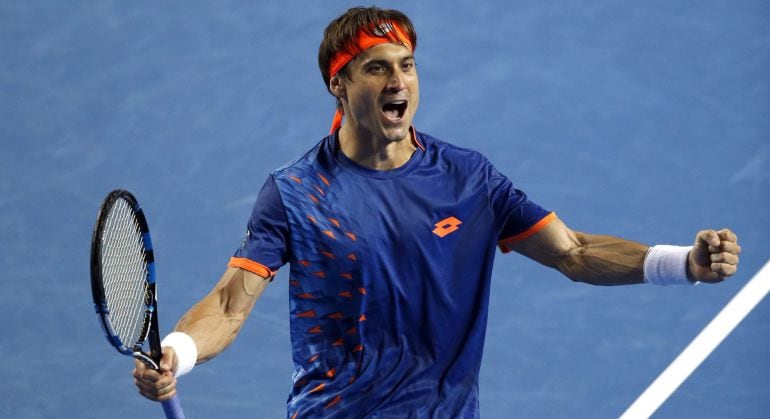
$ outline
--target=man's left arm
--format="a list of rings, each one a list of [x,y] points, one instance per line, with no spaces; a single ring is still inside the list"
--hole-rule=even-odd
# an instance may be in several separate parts
[[[615,237],[583,233],[571,230],[560,220],[556,218],[535,234],[521,241],[507,244],[509,248],[542,264],[557,269],[572,280],[598,285],[622,285],[642,283],[646,282],[644,268],[650,246]],[[728,229],[718,230],[704,230],[697,233],[694,244],[682,261],[687,278],[691,281],[713,283],[722,281],[736,272],[740,250],[736,235]]]

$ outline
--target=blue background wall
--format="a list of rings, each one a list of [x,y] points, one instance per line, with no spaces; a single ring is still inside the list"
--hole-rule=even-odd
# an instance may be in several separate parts
[[[417,56],[421,78],[421,108],[416,119],[417,129],[484,153],[536,201],[554,210],[574,229],[621,236],[647,243],[688,244],[700,228],[728,226],[738,233],[744,250],[739,274],[721,285],[673,288],[639,286],[608,289],[574,283],[517,255],[500,256],[495,267],[487,345],[481,377],[481,407],[484,418],[616,418],[649,384],[768,259],[770,236],[770,3],[763,1],[493,1],[483,2],[378,2],[410,14],[419,32]],[[88,270],[90,234],[99,204],[109,190],[119,187],[134,191],[148,212],[159,269],[161,327],[168,332],[182,313],[213,286],[241,239],[250,208],[267,173],[314,145],[327,132],[335,103],[324,89],[316,64],[317,47],[326,24],[354,3],[342,1],[184,2],[51,1],[0,2],[0,301],[4,314],[0,348],[0,416],[18,418],[160,416],[160,407],[136,395],[130,375],[133,363],[110,348],[102,337],[91,303]],[[179,382],[188,418],[282,417],[291,382],[286,269],[264,294],[233,347]],[[761,418],[770,410],[770,303],[763,301],[655,415],[660,418]]]

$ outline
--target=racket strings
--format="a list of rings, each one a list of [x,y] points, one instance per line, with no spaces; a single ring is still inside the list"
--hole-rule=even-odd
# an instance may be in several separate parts
[[[144,338],[145,324],[149,305],[147,276],[149,268],[145,257],[144,234],[135,217],[132,206],[126,200],[118,199],[113,206],[107,216],[101,242],[102,266],[102,274],[106,301],[112,324],[116,334],[125,346],[133,346],[141,343]]]

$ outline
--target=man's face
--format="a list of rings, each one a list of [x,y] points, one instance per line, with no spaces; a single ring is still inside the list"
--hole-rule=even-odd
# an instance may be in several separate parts
[[[389,141],[400,141],[408,137],[411,124],[419,103],[419,83],[412,51],[404,45],[392,43],[385,43],[369,48],[350,62],[347,69],[348,79],[343,78],[340,99],[347,105],[346,114],[347,122],[356,130]]]

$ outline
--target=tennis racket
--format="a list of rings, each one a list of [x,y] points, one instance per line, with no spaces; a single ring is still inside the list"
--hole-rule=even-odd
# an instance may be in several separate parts
[[[149,367],[158,370],[161,357],[161,348],[158,328],[155,269],[153,251],[147,221],[137,200],[129,191],[115,190],[107,195],[99,211],[93,232],[91,254],[91,281],[94,304],[103,330],[110,344],[123,354],[139,359]],[[178,397],[169,400],[161,403],[168,419],[185,419]],[[145,340],[149,340],[149,353],[143,351]]]

